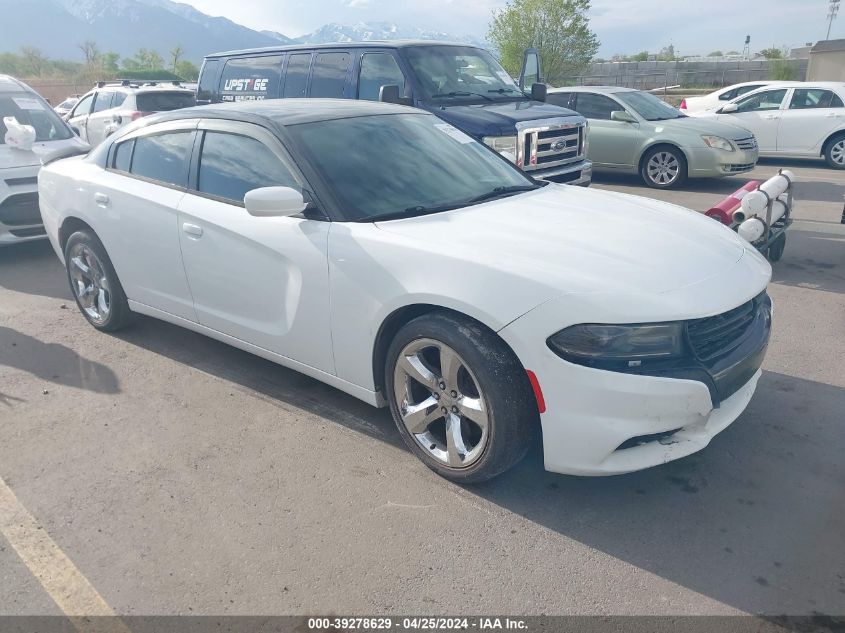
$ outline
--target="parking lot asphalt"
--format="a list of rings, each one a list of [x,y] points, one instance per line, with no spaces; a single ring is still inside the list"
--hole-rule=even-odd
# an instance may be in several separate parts
[[[71,299],[62,267],[46,242],[0,249],[0,614],[59,614],[63,598],[92,592],[119,614],[600,614],[845,614],[845,232],[842,215],[845,176],[814,162],[763,161],[752,176],[766,177],[787,166],[798,176],[796,217],[782,261],[774,266],[775,329],[759,389],[747,412],[698,455],[633,475],[591,480],[545,473],[538,447],[514,470],[482,486],[460,487],[438,478],[405,449],[389,416],[310,379],[215,341],[145,317],[118,335],[99,334],[85,322]],[[679,192],[654,192],[631,177],[598,175],[594,186],[659,198],[703,211],[746,181],[747,177],[690,182]]]

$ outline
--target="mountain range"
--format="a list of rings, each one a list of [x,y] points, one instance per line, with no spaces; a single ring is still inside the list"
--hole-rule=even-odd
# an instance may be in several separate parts
[[[155,50],[164,57],[177,45],[182,47],[186,59],[199,63],[207,53],[225,50],[296,43],[316,44],[329,42],[403,39],[446,40],[483,45],[479,39],[410,27],[401,27],[391,23],[373,22],[350,25],[330,23],[307,35],[292,37],[273,31],[257,31],[238,24],[226,18],[209,16],[187,4],[163,0],[0,0],[0,52],[13,52],[25,46],[35,47],[48,57],[80,61],[83,55],[78,45],[87,40],[94,40],[102,51],[113,51],[123,56],[131,56],[140,48]]]

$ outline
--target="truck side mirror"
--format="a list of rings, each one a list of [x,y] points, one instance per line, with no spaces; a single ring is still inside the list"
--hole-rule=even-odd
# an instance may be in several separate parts
[[[536,101],[542,102],[546,102],[547,98],[547,88],[546,84],[536,82],[531,85],[531,98]]]
[[[523,65],[521,71],[519,79],[519,88],[525,91],[526,87],[542,81],[541,65],[539,51],[534,48],[529,48],[524,53]]]
[[[400,104],[401,100],[400,89],[398,85],[384,85],[380,87],[379,94],[379,101],[386,103]]]

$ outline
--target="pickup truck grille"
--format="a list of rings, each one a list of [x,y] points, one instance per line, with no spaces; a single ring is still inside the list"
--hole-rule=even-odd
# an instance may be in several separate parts
[[[531,123],[537,127],[528,127],[519,129],[517,149],[517,165],[526,172],[538,172],[583,160],[585,151],[585,127],[583,123],[561,123],[553,121],[540,121]]]
[[[734,141],[740,150],[753,150],[759,148],[755,137],[750,135],[750,137],[739,139]]]

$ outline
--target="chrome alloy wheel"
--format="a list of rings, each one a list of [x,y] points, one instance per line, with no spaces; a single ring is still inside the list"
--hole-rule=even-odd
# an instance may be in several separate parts
[[[831,148],[830,153],[831,160],[838,165],[845,166],[845,138],[838,140]]]
[[[485,399],[474,376],[457,352],[442,342],[431,339],[419,339],[407,344],[398,357],[394,371],[394,395],[396,404],[405,427],[415,440],[429,455],[442,464],[452,468],[467,468],[482,456],[489,438],[489,419]]]
[[[677,180],[680,174],[681,166],[676,156],[669,152],[662,151],[654,154],[649,160],[647,164],[646,169],[649,179],[656,184],[663,186],[670,185]]]
[[[104,324],[109,317],[111,296],[109,282],[103,264],[89,247],[81,243],[73,246],[69,254],[69,272],[74,293],[79,304],[90,319],[98,325]]]

